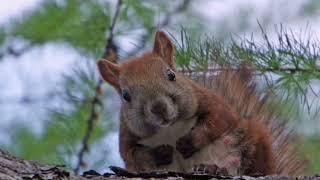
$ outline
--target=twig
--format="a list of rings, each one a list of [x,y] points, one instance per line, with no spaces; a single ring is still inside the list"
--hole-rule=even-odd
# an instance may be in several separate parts
[[[184,0],[181,4],[177,5],[171,12],[167,13],[167,14],[163,19],[157,26],[156,28],[159,29],[163,28],[169,25],[171,21],[173,16],[180,13],[181,12],[185,10],[188,6],[191,0]],[[140,45],[137,45],[135,49],[128,53],[127,56],[130,56],[128,57],[135,55],[140,51],[145,48],[146,44],[148,40],[152,35],[152,33],[148,32],[145,33],[147,34],[142,35],[140,42]]]
[[[0,58],[1,60],[4,56],[8,55],[16,57],[19,57],[27,51],[31,49],[34,46],[30,45],[28,45],[24,46],[24,47],[20,49],[16,49],[11,46],[7,47],[3,52],[0,52]]]
[[[114,35],[114,30],[117,18],[118,18],[120,11],[120,7],[122,3],[122,0],[118,0],[117,6],[116,9],[111,25],[109,29],[109,34],[106,45],[104,55],[103,53],[103,58],[107,59],[107,58],[110,54],[111,53],[117,53],[117,47],[114,43],[113,39]],[[114,52],[109,52],[112,51]]]
[[[103,81],[99,76],[99,80],[95,90],[95,96],[93,97],[91,111],[90,115],[87,121],[87,128],[85,134],[85,135],[82,140],[82,146],[78,154],[78,162],[76,167],[74,170],[75,173],[78,174],[81,167],[85,165],[84,158],[84,154],[89,151],[89,140],[92,134],[94,129],[94,125],[97,120],[99,116],[99,107],[104,106],[101,102],[101,95],[102,97],[101,90]],[[117,47],[115,46],[113,42],[114,34],[114,28],[119,15],[121,4],[122,6],[122,0],[118,0],[118,2],[116,6],[116,10],[111,24],[109,30],[109,34],[108,38],[106,42],[106,46],[105,51],[103,55],[103,58],[107,58],[111,51],[116,51],[112,53],[114,53],[117,51]]]
[[[256,69],[250,69],[254,71],[267,72],[281,72],[285,73],[285,72],[293,74],[295,73],[302,72],[307,72],[311,71],[320,72],[320,69],[316,69],[312,70],[300,68],[276,68],[278,69],[272,68],[260,68]],[[227,70],[236,71],[239,69],[235,68],[234,69],[228,68],[208,68],[210,69],[198,70],[182,70],[179,72],[186,73],[199,73],[203,72],[204,73],[217,72]]]
[[[277,68],[279,69],[271,68],[264,68],[259,71],[272,72],[288,72],[293,74],[299,72],[307,72],[311,71],[320,72],[320,69],[316,69],[312,70],[311,69],[295,68]]]

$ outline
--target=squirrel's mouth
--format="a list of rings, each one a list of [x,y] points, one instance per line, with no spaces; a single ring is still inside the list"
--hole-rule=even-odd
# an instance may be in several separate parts
[[[173,124],[177,121],[177,117],[176,114],[172,113],[174,114],[166,115],[160,115],[150,114],[151,116],[149,117],[151,121],[149,122],[155,126],[162,128],[163,127],[167,127]]]
[[[173,119],[167,119],[163,118],[160,120],[162,120],[160,124],[158,125],[161,127],[167,127],[175,123],[175,120]]]
[[[163,128],[165,127],[169,127],[172,123],[168,122],[169,123],[161,123],[159,126]]]

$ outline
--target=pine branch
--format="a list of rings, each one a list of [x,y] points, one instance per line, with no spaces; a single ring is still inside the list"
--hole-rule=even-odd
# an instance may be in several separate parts
[[[296,73],[305,72],[310,72],[310,69],[294,68],[256,68],[254,69],[250,69],[250,70],[258,72],[279,72],[288,73],[288,72],[292,74]],[[206,73],[217,72],[227,70],[224,68],[208,68],[210,69],[198,70],[188,70],[184,69],[180,71],[183,73]],[[230,71],[231,70],[237,71],[238,69],[236,68],[232,69],[230,68],[226,68]],[[320,69],[314,69],[313,72],[320,72]],[[257,74],[260,75],[261,73]]]
[[[306,37],[301,34],[297,34],[286,28],[281,25],[280,29],[276,29],[277,38],[271,40],[264,29],[261,26],[262,40],[257,41],[253,38],[239,37],[236,40],[234,35],[229,43],[222,42],[214,38],[206,36],[205,38],[196,40],[191,38],[184,28],[181,32],[181,43],[176,40],[177,50],[176,59],[182,72],[189,74],[204,74],[220,71],[226,66],[237,69],[242,64],[249,64],[255,74],[264,78],[265,88],[268,89],[276,90],[284,101],[295,99],[295,101],[301,103],[301,111],[305,106],[310,114],[312,106],[317,106],[315,104],[320,102],[318,97],[320,93],[315,91],[311,87],[313,82],[318,80],[320,76],[320,56],[319,41],[312,39],[311,35]],[[314,96],[314,98],[307,98],[307,95]],[[318,112],[318,108],[314,111]]]
[[[2,52],[0,52],[0,59],[2,59],[6,56],[8,55],[16,57],[19,57],[32,48],[33,46],[29,44],[30,45],[27,45],[20,49],[15,49],[14,47],[10,46],[9,46]]]
[[[99,107],[102,107],[103,105],[101,101],[102,97],[102,89],[101,91],[102,87],[103,80],[99,76],[99,80],[95,90],[95,95],[92,101],[91,112],[87,122],[87,128],[85,134],[85,135],[82,140],[82,146],[78,154],[78,162],[76,167],[74,170],[75,173],[78,174],[80,170],[81,167],[85,165],[84,156],[85,153],[89,151],[89,140],[94,130],[94,126],[99,116]],[[107,59],[106,58],[111,54],[109,53],[115,53],[117,52],[117,48],[114,43],[113,41],[114,37],[114,28],[119,15],[121,4],[122,6],[122,0],[118,0],[118,2],[116,6],[116,10],[110,27],[109,30],[109,35],[106,44],[105,53],[104,51],[103,58]]]

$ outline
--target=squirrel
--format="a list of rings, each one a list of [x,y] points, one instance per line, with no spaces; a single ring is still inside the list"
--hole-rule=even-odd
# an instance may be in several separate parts
[[[127,169],[133,171],[150,171],[161,170],[185,172],[220,173],[234,175],[253,175],[257,174],[266,175],[274,174],[291,175],[298,175],[304,172],[307,162],[299,156],[293,136],[286,123],[278,120],[275,114],[268,106],[268,97],[257,90],[256,85],[252,80],[252,73],[247,67],[236,71],[231,69],[222,72],[215,76],[202,79],[191,78],[177,70],[175,60],[175,47],[167,35],[161,31],[156,31],[153,50],[121,64],[114,63],[114,60],[99,60],[97,65],[102,78],[108,83],[115,88],[121,98],[120,123],[119,138],[120,154],[124,161]]]

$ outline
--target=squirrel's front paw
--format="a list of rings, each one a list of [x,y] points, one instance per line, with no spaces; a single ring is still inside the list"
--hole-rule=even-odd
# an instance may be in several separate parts
[[[192,136],[189,134],[187,134],[187,135],[180,138],[178,140],[176,143],[176,147],[177,151],[179,151],[185,159],[191,157],[197,150],[194,146],[192,140]]]
[[[173,147],[169,145],[159,145],[152,150],[156,165],[158,166],[163,165],[167,165],[172,163],[173,155]]]

